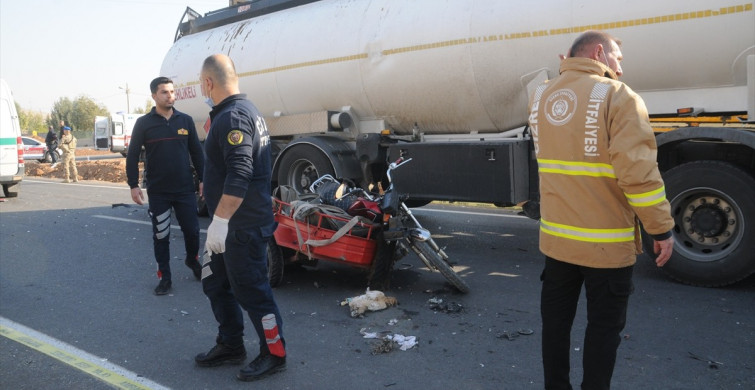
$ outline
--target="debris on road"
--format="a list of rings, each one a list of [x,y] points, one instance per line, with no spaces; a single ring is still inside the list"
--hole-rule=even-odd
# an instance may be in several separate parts
[[[450,313],[459,313],[465,311],[462,305],[455,302],[444,302],[444,300],[439,298],[433,297],[427,301],[431,309],[437,312]]]
[[[711,369],[718,369],[720,365],[721,366],[725,364],[724,363],[715,361],[709,358],[705,358],[688,351],[689,355],[690,358],[701,361],[706,362]]]
[[[385,309],[398,304],[398,303],[395,297],[387,297],[383,292],[376,290],[371,290],[367,288],[366,293],[355,297],[348,298],[341,302],[341,306],[349,305],[351,317],[361,317],[367,311],[376,311]]]
[[[405,351],[411,349],[418,344],[416,336],[407,336],[399,334],[388,334],[382,337],[378,335],[378,332],[367,332],[365,327],[360,330],[360,333],[364,338],[371,339],[378,339],[379,341],[371,344],[371,349],[373,354],[383,353],[387,353],[392,351],[394,347],[398,346],[400,350]]]
[[[500,335],[499,333],[496,337],[500,339],[505,339],[509,341],[513,341],[519,337],[521,335],[530,335],[534,334],[534,331],[530,329],[520,329],[515,332],[506,330],[504,330]]]

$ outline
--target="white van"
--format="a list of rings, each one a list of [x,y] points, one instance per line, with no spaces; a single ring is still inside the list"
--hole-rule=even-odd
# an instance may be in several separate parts
[[[4,80],[0,79],[0,184],[2,184],[3,191],[6,197],[14,197],[18,196],[19,188],[25,172],[23,153],[23,142],[21,136],[21,131],[18,119],[18,115],[10,89]]]

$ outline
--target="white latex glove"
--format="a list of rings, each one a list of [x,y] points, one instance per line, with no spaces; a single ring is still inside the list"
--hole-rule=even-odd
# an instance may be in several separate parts
[[[222,218],[214,215],[212,221],[207,230],[207,237],[205,245],[205,249],[212,253],[219,254],[225,252],[225,243],[228,232],[228,219]]]

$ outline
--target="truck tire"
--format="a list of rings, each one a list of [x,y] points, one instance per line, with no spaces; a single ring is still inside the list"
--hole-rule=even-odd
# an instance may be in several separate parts
[[[743,170],[729,163],[717,161],[697,161],[673,167],[664,174],[667,198],[671,204],[671,213],[676,223],[673,232],[675,242],[673,253],[669,261],[662,269],[672,278],[690,285],[713,287],[729,285],[747,277],[755,272],[755,195],[755,178]],[[652,238],[643,231],[643,246],[647,254],[655,260]]]
[[[277,287],[282,283],[284,274],[285,262],[281,249],[277,244],[274,238],[271,238],[267,247],[267,258],[268,278],[271,287]]]
[[[9,198],[16,197],[18,196],[20,189],[20,183],[16,183],[14,184],[3,184],[2,186],[5,197]]]
[[[283,157],[279,165],[278,178],[278,185],[288,185],[292,187],[300,194],[309,193],[309,188],[312,183],[320,177],[326,174],[334,175],[334,169],[328,158],[318,149],[310,145],[297,145],[288,150]]]

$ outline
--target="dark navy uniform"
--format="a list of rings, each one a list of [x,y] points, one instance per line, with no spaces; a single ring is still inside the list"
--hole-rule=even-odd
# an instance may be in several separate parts
[[[127,179],[131,189],[139,186],[139,157],[143,146],[146,153],[146,177],[149,211],[153,226],[153,238],[155,258],[158,264],[158,277],[162,280],[171,280],[171,273],[169,263],[171,208],[175,210],[177,219],[183,233],[186,252],[186,265],[197,261],[199,246],[199,228],[193,171],[195,167],[200,182],[202,179],[204,162],[202,149],[193,120],[190,116],[173,109],[172,117],[168,119],[158,114],[153,107],[150,113],[137,119],[131,136],[126,163]]]
[[[265,123],[255,106],[242,94],[230,96],[214,107],[210,114],[211,127],[204,146],[206,156],[204,194],[209,211],[213,216],[223,194],[243,198],[241,205],[229,220],[224,254],[212,254],[209,262],[203,264],[202,280],[204,292],[210,300],[213,312],[219,324],[218,343],[233,346],[243,345],[243,316],[241,307],[247,312],[260,340],[260,355],[285,356],[281,317],[267,277],[267,244],[276,227],[272,211],[271,188],[271,154],[269,137]]]

